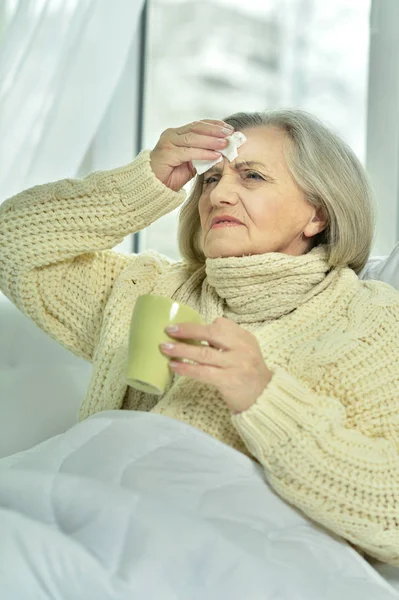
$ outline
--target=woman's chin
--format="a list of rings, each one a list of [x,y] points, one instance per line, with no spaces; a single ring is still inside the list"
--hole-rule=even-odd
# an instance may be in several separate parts
[[[214,248],[206,250],[205,251],[204,253],[207,258],[225,258],[235,256],[241,256],[247,252],[237,250],[237,248],[233,249],[233,248],[230,249],[226,247],[224,248]]]
[[[251,249],[247,247],[249,245],[241,242],[236,238],[230,238],[224,235],[218,239],[216,237],[206,239],[202,245],[204,254],[208,258],[216,258],[234,256],[241,256],[244,254],[251,254]]]

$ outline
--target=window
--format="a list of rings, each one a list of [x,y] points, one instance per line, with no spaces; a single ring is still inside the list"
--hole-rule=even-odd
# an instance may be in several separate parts
[[[348,142],[364,164],[366,155],[366,122],[370,0],[336,0],[330,3],[314,0],[191,0],[149,0],[147,42],[143,147],[152,148],[164,129],[181,125],[200,118],[221,118],[240,110],[261,110],[283,106],[301,108],[316,115]],[[141,249],[150,247],[177,260],[177,209],[155,222],[142,233]]]

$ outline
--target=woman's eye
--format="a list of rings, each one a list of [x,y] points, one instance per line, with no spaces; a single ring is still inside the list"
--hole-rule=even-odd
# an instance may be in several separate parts
[[[243,174],[245,179],[251,179],[257,181],[263,181],[266,179],[259,174],[259,173],[251,171],[245,171]],[[204,178],[204,185],[210,185],[219,181],[220,177],[216,175],[212,176],[210,176],[206,178]]]
[[[245,174],[247,178],[257,180],[264,180],[264,179],[259,173],[250,171],[251,172],[246,172]]]
[[[209,177],[204,179],[204,184],[206,185],[212,183],[213,183],[218,180],[217,179],[215,176],[211,176]]]

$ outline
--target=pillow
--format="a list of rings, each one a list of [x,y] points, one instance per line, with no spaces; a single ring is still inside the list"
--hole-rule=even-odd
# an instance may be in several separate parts
[[[359,275],[359,279],[373,279],[382,281],[389,284],[396,289],[399,290],[399,242],[398,242],[391,253],[388,257],[372,257],[366,265]]]

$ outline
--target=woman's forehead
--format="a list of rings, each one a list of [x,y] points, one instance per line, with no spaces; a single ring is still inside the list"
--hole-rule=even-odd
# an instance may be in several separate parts
[[[273,127],[255,128],[243,131],[248,141],[242,145],[238,150],[238,156],[233,163],[243,161],[264,163],[267,166],[272,164],[281,163],[285,164],[284,147],[287,140],[287,136],[282,130]]]

